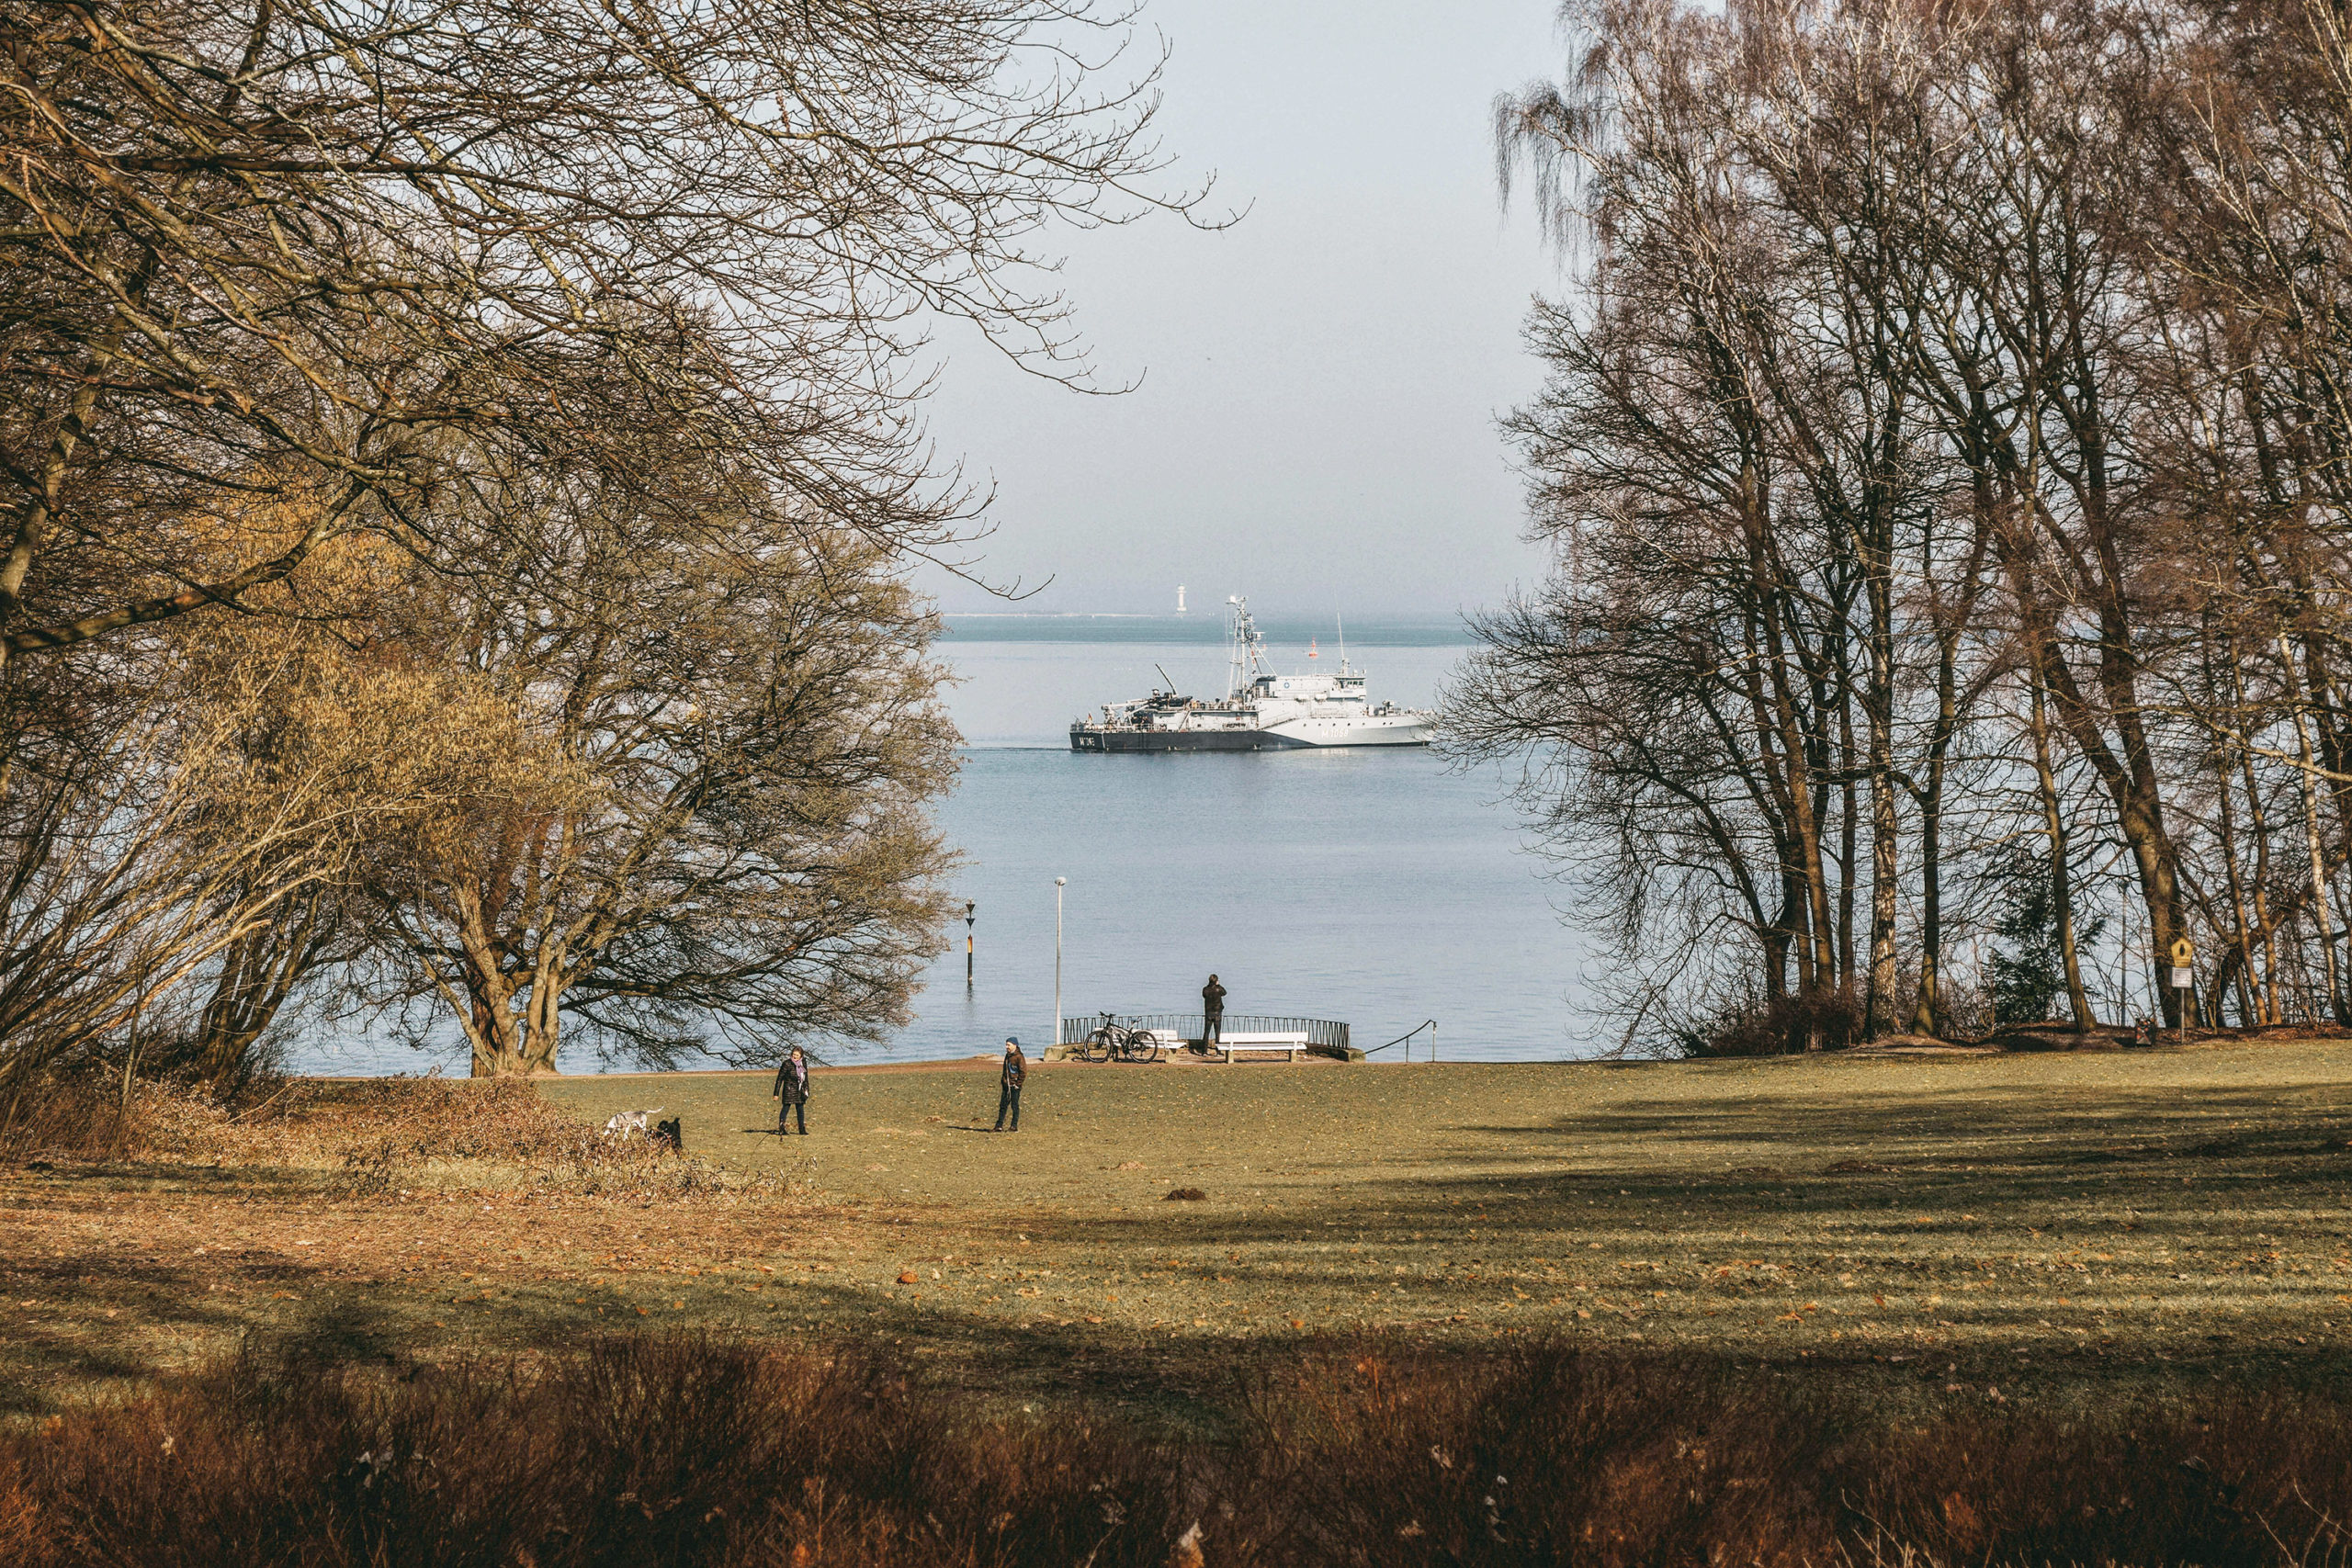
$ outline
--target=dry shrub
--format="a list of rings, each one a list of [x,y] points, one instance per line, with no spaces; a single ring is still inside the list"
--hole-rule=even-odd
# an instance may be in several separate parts
[[[1809,1405],[1770,1378],[1599,1356],[1554,1342],[1485,1359],[1377,1344],[1310,1355],[1250,1389],[1238,1428],[1220,1443],[1182,1445],[1077,1416],[1000,1419],[967,1393],[915,1384],[868,1354],[767,1349],[697,1337],[605,1341],[560,1357],[365,1373],[243,1359],[126,1406],[74,1416],[0,1438],[0,1560],[28,1568],[215,1563],[229,1541],[245,1564],[799,1565],[1160,1564],[1195,1520],[1215,1568],[1492,1564],[2086,1563],[2319,1568],[2346,1561],[2343,1503],[2352,1493],[2352,1404],[2309,1396],[2124,1406],[2075,1421],[2008,1409],[1928,1427]]]
[[[448,1080],[425,1077],[338,1086],[371,1133],[348,1138],[342,1163],[345,1188],[364,1193],[429,1183],[455,1167],[503,1175],[521,1184],[593,1196],[681,1197],[775,1186],[774,1179],[731,1172],[702,1159],[678,1154],[666,1141],[640,1136],[613,1137],[549,1104],[526,1080]]]
[[[554,1108],[526,1081],[511,1078],[450,1080],[427,1077],[337,1085],[332,1106],[342,1120],[345,1145],[343,1165],[353,1170],[392,1170],[438,1162],[480,1161],[522,1167],[594,1162],[599,1146],[615,1147],[619,1141],[601,1138],[599,1130]]]
[[[1555,1342],[1537,1342],[1498,1357],[1464,1358],[1389,1346],[1315,1358],[1258,1391],[1247,1440],[1238,1447],[1270,1562],[1508,1564],[1560,1562],[1591,1564],[1822,1562],[1838,1540],[1835,1513],[1822,1504],[1826,1428],[1802,1419],[1761,1382],[1736,1382],[1662,1364],[1582,1353]]]
[[[12,1098],[0,1150],[15,1158],[124,1159],[296,1168],[334,1167],[341,1158],[334,1143],[338,1106],[355,1097],[398,1098],[401,1089],[286,1078],[258,1086],[240,1098],[226,1097],[201,1080],[134,1077],[126,1089],[121,1066],[96,1062],[30,1075]],[[384,1080],[385,1084],[415,1086],[420,1080]]]
[[[2352,1552],[2352,1407],[2339,1400],[2278,1393],[2262,1398],[2156,1404],[2073,1421],[2011,1409],[1882,1434],[1859,1446],[1843,1467],[1850,1503],[1892,1538],[1950,1561],[2229,1564],[2344,1563]]]
[[[134,1079],[127,1100],[120,1071],[96,1066],[31,1074],[8,1091],[6,1105],[0,1107],[0,1157],[26,1160],[36,1158],[102,1158],[147,1148],[154,1130],[153,1100]]]
[[[676,1197],[775,1188],[775,1179],[735,1174],[645,1138],[616,1139],[551,1105],[526,1080],[403,1077],[356,1080],[288,1079],[233,1108],[199,1083],[134,1080],[126,1108],[119,1077],[100,1072],[51,1075],[29,1086],[0,1152],[19,1158],[131,1158],[158,1162],[328,1173],[342,1190],[361,1195],[433,1185],[525,1186],[593,1196]]]
[[[1263,1534],[1268,1562],[1575,1564],[1910,1562],[2007,1564],[2082,1563],[2340,1568],[2352,1554],[2352,1403],[2292,1394],[2120,1405],[2070,1418],[2005,1406],[1924,1426],[1819,1404],[1765,1375],[1589,1353],[1543,1340],[1498,1357],[1448,1358],[1426,1348],[1375,1348],[1314,1359],[1261,1389],[1225,1482]]]
[[[862,1357],[782,1354],[701,1339],[611,1340],[555,1360],[413,1368],[397,1377],[241,1361],[125,1408],[76,1416],[0,1441],[0,1560],[25,1568],[90,1564],[209,1568],[231,1542],[241,1564],[533,1564],[1081,1563],[1154,1563],[1164,1554],[1170,1492],[1165,1458],[1137,1438],[988,1424],[963,1403],[932,1397]]]
[[[1688,1058],[1730,1058],[1781,1055],[1811,1049],[1842,1049],[1861,1038],[1862,1014],[1859,999],[1848,989],[1818,996],[1783,996],[1765,1000],[1739,1000],[1671,1028],[1668,1033],[1674,1053]]]

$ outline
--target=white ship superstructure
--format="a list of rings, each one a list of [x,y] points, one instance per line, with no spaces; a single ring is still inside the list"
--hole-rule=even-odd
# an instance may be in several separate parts
[[[1195,699],[1170,690],[1155,690],[1146,698],[1102,706],[1098,716],[1082,716],[1070,727],[1071,748],[1082,751],[1255,750],[1300,748],[1427,745],[1432,740],[1438,716],[1434,711],[1371,704],[1364,674],[1347,661],[1342,642],[1338,670],[1329,673],[1281,675],[1270,667],[1245,599],[1227,600],[1231,668],[1223,699]]]

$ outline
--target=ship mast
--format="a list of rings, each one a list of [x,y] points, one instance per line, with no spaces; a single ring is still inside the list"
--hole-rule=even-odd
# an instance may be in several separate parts
[[[1262,657],[1262,640],[1247,608],[1246,597],[1229,596],[1227,600],[1230,655],[1230,664],[1227,699],[1229,703],[1238,698],[1258,674],[1271,673]]]

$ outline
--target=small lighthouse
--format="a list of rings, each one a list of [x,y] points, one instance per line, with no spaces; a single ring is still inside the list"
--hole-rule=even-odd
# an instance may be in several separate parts
[[[1178,586],[1177,592],[1177,599],[1176,613],[1182,615],[1186,613],[1185,599],[1185,588],[1182,584]]]

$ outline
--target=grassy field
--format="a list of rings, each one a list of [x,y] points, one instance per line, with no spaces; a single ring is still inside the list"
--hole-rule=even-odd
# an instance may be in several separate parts
[[[817,1256],[766,1258],[800,1290],[786,1315],[828,1330],[866,1321],[944,1352],[1020,1345],[1005,1360],[1034,1377],[1126,1348],[1384,1327],[1468,1339],[1550,1329],[1738,1358],[1844,1364],[1976,1396],[2094,1376],[2340,1373],[2352,1343],[2352,1048],[2321,1043],[2092,1055],[1593,1066],[1046,1067],[1033,1071],[1021,1134],[992,1136],[992,1070],[820,1075],[808,1139],[775,1137],[763,1077],[577,1078],[548,1086],[549,1098],[589,1117],[657,1102],[682,1118],[691,1146],[734,1167],[784,1173],[829,1206],[888,1222],[827,1236]],[[1177,1187],[1201,1189],[1205,1201],[1168,1201]]]
[[[364,1191],[319,1157],[51,1163],[0,1175],[0,1405],[31,1414],[215,1354],[249,1336],[354,1359],[547,1346],[648,1323],[814,1341],[853,1335],[1021,1402],[1080,1395],[1214,1422],[1238,1361],[1334,1333],[1389,1329],[1463,1348],[1552,1330],[1602,1344],[1825,1373],[1929,1404],[2056,1397],[2072,1387],[2325,1382],[2352,1371],[2352,1045],[2272,1043],[2130,1054],[1603,1066],[1038,1067],[1019,1135],[992,1136],[993,1067],[820,1074],[808,1138],[776,1138],[763,1075],[578,1077],[546,1084],[548,1102],[585,1120],[656,1104],[683,1118],[689,1149],[735,1179],[722,1189],[602,1195],[501,1178],[494,1163],[424,1168]]]

